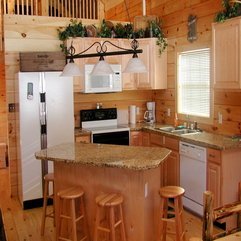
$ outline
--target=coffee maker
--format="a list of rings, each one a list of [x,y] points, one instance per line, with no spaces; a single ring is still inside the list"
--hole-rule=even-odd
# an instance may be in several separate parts
[[[155,102],[147,102],[146,107],[147,105],[147,111],[145,111],[144,116],[144,118],[145,122],[150,123],[154,123],[156,121],[155,114]]]

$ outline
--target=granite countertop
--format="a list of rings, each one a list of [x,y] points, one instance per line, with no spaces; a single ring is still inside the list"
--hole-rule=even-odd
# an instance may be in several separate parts
[[[181,135],[155,129],[157,128],[155,127],[160,127],[160,125],[156,124],[158,125],[152,125],[147,126],[147,125],[142,127],[142,130],[145,130],[157,133],[159,132],[160,133],[170,137],[177,138],[181,141],[183,141],[188,142],[192,144],[215,149],[220,150],[224,150],[237,149],[241,148],[241,143],[240,139],[236,138],[232,138],[228,136],[217,134],[210,133],[206,132],[205,131],[196,133]]]
[[[89,165],[101,167],[110,167],[123,168],[135,170],[146,170],[158,167],[163,160],[172,152],[166,148],[154,147],[146,147],[128,146],[112,145],[102,144],[70,143],[66,143],[45,149],[35,153],[36,158],[43,160],[56,161],[68,163],[77,164]]]
[[[151,125],[146,123],[138,123],[136,124],[129,124],[128,127],[129,125],[131,131],[147,131],[157,133],[174,138],[191,143],[195,145],[200,145],[200,146],[212,148],[220,150],[224,150],[237,149],[241,148],[241,139],[223,135],[206,132],[205,131],[198,133],[192,134],[180,135],[172,133],[165,131],[155,129],[160,127],[167,126],[165,125],[156,123]],[[82,129],[76,129],[75,134],[76,136],[81,135],[88,135],[91,133],[87,131]]]

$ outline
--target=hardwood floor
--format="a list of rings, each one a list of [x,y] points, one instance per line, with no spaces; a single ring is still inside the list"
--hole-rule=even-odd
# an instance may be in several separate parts
[[[55,231],[52,219],[47,219],[46,222],[45,235],[41,237],[40,233],[40,229],[42,213],[42,208],[38,208],[27,210],[23,210],[17,198],[11,198],[9,192],[9,182],[8,169],[0,169],[0,207],[2,211],[5,230],[6,235],[8,241],[55,241]],[[189,213],[190,212],[185,212],[184,217],[185,221],[186,235],[186,240],[195,241],[197,237],[200,240],[201,235],[202,223],[201,219]],[[167,241],[171,241],[175,239],[171,236],[167,237]],[[172,229],[172,226],[167,228]]]

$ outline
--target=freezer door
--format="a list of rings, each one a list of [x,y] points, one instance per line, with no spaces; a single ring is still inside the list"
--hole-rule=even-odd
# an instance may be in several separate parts
[[[73,79],[70,77],[58,77],[62,72],[45,72],[44,74],[46,93],[47,122],[47,146],[49,147],[63,143],[74,143],[74,121],[73,98]],[[52,170],[52,165],[51,167],[52,162],[50,162],[48,168],[50,173]]]
[[[39,73],[19,73],[19,111],[20,139],[20,159],[21,157],[20,167],[22,171],[20,175],[19,184],[20,182],[19,189],[23,189],[18,193],[23,193],[20,196],[20,200],[24,201],[28,200],[37,199],[42,197],[42,180],[41,161],[36,159],[34,154],[41,149],[40,140],[40,132],[39,109],[39,103],[40,99],[39,92]]]

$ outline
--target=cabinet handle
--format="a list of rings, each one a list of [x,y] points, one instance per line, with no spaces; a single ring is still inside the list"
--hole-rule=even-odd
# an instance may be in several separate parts
[[[215,158],[215,155],[211,154],[209,154],[209,157],[214,158]]]

